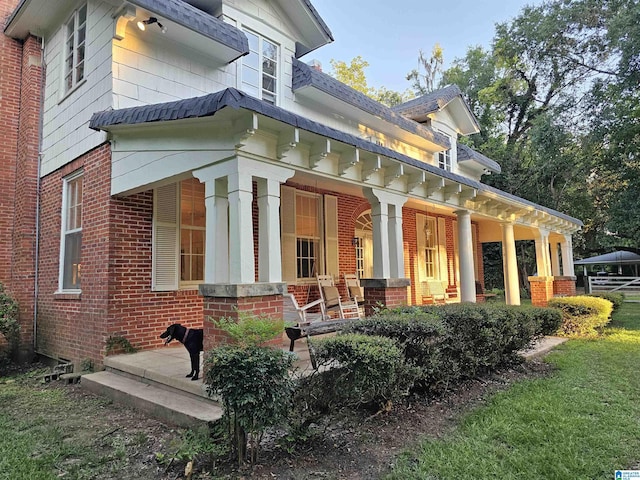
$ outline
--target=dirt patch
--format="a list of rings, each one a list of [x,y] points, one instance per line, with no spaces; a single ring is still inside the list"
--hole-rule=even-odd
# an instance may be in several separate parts
[[[275,436],[266,438],[261,452],[260,463],[250,472],[235,472],[224,464],[215,469],[201,457],[197,458],[191,479],[235,478],[258,479],[378,479],[390,469],[401,452],[418,444],[423,437],[439,438],[452,430],[465,412],[482,403],[489,394],[502,390],[519,380],[539,377],[549,373],[551,367],[540,361],[531,361],[515,368],[503,370],[486,377],[468,381],[437,399],[413,401],[394,406],[392,410],[372,416],[359,415],[325,418],[311,430],[316,433],[303,444],[288,448]],[[44,384],[33,381],[32,388],[41,390],[64,389],[70,406],[61,414],[52,416],[51,420],[69,433],[65,440],[91,450],[91,457],[67,457],[57,468],[56,474],[62,478],[120,479],[125,478],[163,480],[184,478],[185,460],[168,461],[181,448],[183,431],[173,428],[140,413],[87,393],[77,385],[64,386],[59,382]],[[84,475],[77,477],[73,473],[81,469]],[[37,413],[46,416],[46,411]]]

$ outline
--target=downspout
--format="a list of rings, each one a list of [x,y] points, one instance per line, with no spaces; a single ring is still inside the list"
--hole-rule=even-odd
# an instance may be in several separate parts
[[[35,353],[37,350],[37,325],[38,303],[39,263],[39,245],[40,223],[40,200],[41,178],[41,164],[43,155],[42,151],[43,137],[43,123],[44,109],[45,87],[46,75],[45,52],[45,44],[44,35],[41,38],[41,80],[40,103],[38,129],[38,157],[37,170],[35,231],[35,258],[34,281],[34,306],[33,329],[33,348]]]

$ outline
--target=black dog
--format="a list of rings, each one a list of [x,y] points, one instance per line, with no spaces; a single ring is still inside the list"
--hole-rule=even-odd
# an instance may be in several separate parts
[[[192,382],[199,378],[200,364],[199,352],[203,350],[203,329],[190,329],[178,324],[172,324],[159,337],[165,339],[165,345],[175,338],[183,344],[189,353],[191,361],[191,372],[185,377],[191,377]]]

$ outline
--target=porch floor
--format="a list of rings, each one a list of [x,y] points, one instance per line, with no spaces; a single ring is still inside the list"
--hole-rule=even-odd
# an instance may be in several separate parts
[[[171,345],[152,350],[148,350],[136,353],[110,356],[105,358],[104,365],[107,370],[123,372],[129,376],[138,378],[203,397],[208,397],[202,379],[202,371],[200,379],[194,381],[184,376],[190,371],[190,362],[187,350],[181,344],[177,343]],[[294,354],[298,357],[293,365],[299,373],[312,370],[306,339],[302,338],[295,342]],[[290,340],[283,333],[282,342],[282,349],[288,352]],[[203,352],[201,352],[201,369],[203,364]]]

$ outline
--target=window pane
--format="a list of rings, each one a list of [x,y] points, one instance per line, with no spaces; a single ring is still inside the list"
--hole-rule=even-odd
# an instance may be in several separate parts
[[[271,59],[275,62],[277,59],[277,46],[274,44],[264,39],[263,44],[263,52],[262,52],[264,57]]]
[[[204,255],[204,242],[205,232],[202,230],[192,230],[192,253],[195,255]]]
[[[259,37],[251,32],[246,31],[243,33],[245,33],[248,39],[249,47],[251,51],[257,52],[259,48]]]
[[[78,24],[81,25],[86,21],[87,10],[87,6],[85,5],[79,10],[78,15]]]
[[[243,58],[243,65],[250,67],[256,70],[257,71],[259,67],[260,61],[260,60],[259,56],[257,52],[252,52],[244,57]]]
[[[276,68],[276,62],[273,60],[269,60],[271,59],[264,58],[262,63],[263,67],[263,74],[267,74],[273,77],[277,73],[275,72]]]
[[[258,87],[259,85],[259,75],[258,71],[251,68],[245,65],[243,65],[242,73],[242,77],[243,83],[251,86]]]
[[[80,278],[81,266],[80,262],[81,254],[81,250],[82,232],[76,232],[65,235],[64,244],[65,251],[64,254],[63,279],[63,289],[80,289]]]
[[[275,93],[275,79],[266,75],[263,75],[263,90],[264,90],[268,92]]]

